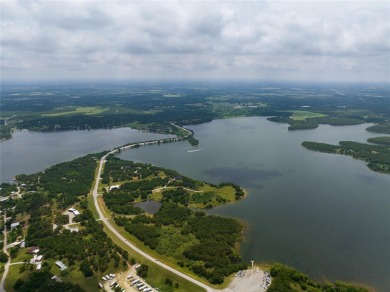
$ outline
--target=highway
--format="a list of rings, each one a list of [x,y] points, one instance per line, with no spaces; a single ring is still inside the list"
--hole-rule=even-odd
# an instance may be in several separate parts
[[[155,258],[140,249],[136,246],[130,242],[119,233],[104,216],[98,202],[98,190],[101,176],[103,167],[107,157],[108,156],[117,152],[117,150],[113,150],[106,154],[100,159],[99,166],[97,174],[93,191],[93,195],[94,203],[100,219],[111,232],[125,244],[139,254],[158,265],[167,270],[183,278],[204,289],[208,292],[213,292],[218,291],[199,281],[194,279],[191,277],[159,261]]]

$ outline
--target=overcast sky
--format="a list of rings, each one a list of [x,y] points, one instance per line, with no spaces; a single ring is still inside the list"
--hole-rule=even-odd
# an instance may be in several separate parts
[[[335,2],[301,1],[124,1],[13,1],[1,0],[1,75],[2,79],[214,79],[292,80],[333,81],[367,81],[390,82],[390,1]]]

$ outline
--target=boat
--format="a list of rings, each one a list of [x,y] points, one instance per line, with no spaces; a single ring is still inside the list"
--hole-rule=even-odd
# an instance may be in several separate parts
[[[196,149],[194,150],[189,150],[187,151],[188,153],[197,152],[205,149]]]

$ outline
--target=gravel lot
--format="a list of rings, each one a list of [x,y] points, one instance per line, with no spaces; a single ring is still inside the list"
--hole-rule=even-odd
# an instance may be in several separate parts
[[[242,276],[236,276],[230,284],[226,289],[222,290],[222,292],[236,292],[240,291],[251,292],[263,292],[267,290],[262,286],[263,280],[266,277],[265,272],[257,268],[253,269],[255,270],[249,269],[251,270],[246,270],[244,275]]]

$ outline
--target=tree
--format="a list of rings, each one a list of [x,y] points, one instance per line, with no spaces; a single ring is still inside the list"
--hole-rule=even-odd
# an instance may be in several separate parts
[[[149,267],[148,265],[144,264],[142,264],[137,270],[137,275],[143,278],[146,278],[147,276],[148,271]]]
[[[94,274],[93,271],[90,266],[89,262],[86,259],[82,261],[80,265],[80,272],[81,270],[86,278],[90,277]]]
[[[6,263],[8,261],[8,257],[6,253],[5,255],[5,253],[1,251],[0,254],[0,262],[2,263]]]

